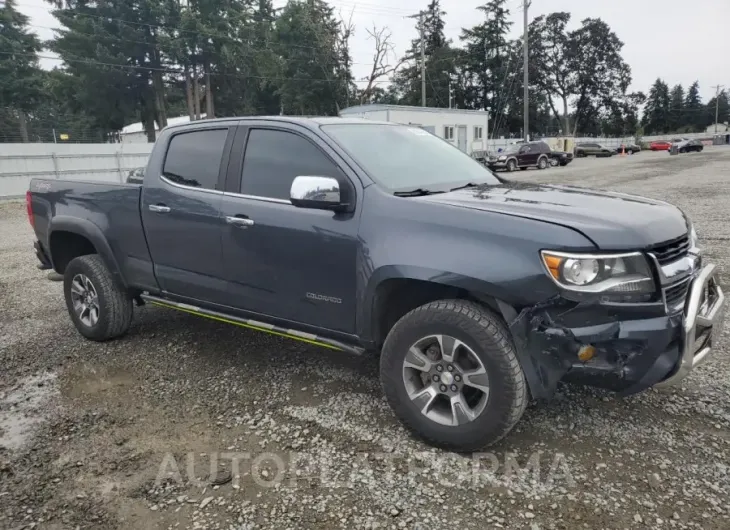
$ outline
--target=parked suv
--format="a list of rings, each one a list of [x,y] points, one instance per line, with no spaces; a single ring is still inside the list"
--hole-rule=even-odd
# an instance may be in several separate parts
[[[610,157],[615,154],[615,150],[610,149],[598,143],[578,143],[574,149],[576,157],[597,156],[595,157]]]
[[[551,149],[545,142],[539,141],[537,142],[532,142],[513,144],[509,146],[504,150],[496,155],[490,156],[487,162],[487,166],[492,170],[505,169],[508,171],[515,171],[518,167],[523,171],[529,167],[536,167],[539,169],[544,169],[550,166]]]

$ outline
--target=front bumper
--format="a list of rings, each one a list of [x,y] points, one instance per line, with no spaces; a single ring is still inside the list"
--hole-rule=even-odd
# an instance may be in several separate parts
[[[665,387],[676,385],[709,356],[721,335],[724,322],[724,310],[725,298],[716,276],[716,268],[714,264],[709,264],[702,269],[700,273],[691,284],[688,297],[686,302],[683,322],[680,358],[675,371],[656,386]]]
[[[509,326],[522,357],[521,362],[532,373],[526,373],[533,398],[550,398],[560,380],[608,389],[625,395],[633,394],[654,386],[670,386],[678,383],[711,354],[722,332],[725,298],[716,276],[716,266],[711,264],[700,269],[691,280],[682,311],[668,311],[663,303],[637,306],[596,303],[572,304],[560,298],[522,312]],[[593,346],[595,354],[584,361],[578,356],[585,346]]]

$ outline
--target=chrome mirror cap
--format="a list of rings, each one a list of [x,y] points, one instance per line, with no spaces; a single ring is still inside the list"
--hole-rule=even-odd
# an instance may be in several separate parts
[[[293,205],[306,208],[325,209],[334,209],[342,206],[339,182],[335,178],[320,176],[297,176],[292,183],[290,190],[290,199]]]

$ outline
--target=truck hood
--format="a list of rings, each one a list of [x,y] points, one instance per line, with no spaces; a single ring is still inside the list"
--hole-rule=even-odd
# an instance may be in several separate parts
[[[498,185],[483,186],[421,197],[416,200],[504,214],[560,225],[576,230],[594,242],[600,249],[617,250],[641,249],[683,236],[688,232],[687,221],[682,212],[676,207],[664,202],[626,194],[588,189],[564,185],[538,185],[526,183],[504,182]]]

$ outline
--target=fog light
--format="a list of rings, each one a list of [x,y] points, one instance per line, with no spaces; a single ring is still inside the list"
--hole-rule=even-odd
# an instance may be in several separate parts
[[[579,360],[583,362],[587,362],[593,358],[595,354],[595,348],[591,345],[584,345],[579,349],[578,356]]]

